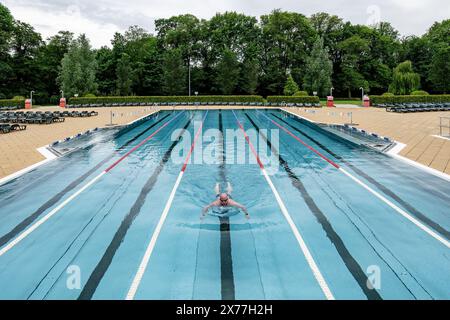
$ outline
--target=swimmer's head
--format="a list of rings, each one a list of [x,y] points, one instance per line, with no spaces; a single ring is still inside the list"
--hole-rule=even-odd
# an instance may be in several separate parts
[[[226,193],[222,193],[221,195],[220,193],[219,199],[221,204],[223,205],[227,205],[228,203],[229,197]]]

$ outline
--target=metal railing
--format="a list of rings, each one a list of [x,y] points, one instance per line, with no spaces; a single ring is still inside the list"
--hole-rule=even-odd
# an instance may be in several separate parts
[[[450,117],[440,116],[439,125],[439,132],[440,136],[445,137],[450,137]],[[445,134],[446,132],[446,136]]]

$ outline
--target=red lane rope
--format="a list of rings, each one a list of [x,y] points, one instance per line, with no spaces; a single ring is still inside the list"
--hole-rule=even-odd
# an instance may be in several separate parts
[[[183,168],[182,166],[181,172],[185,172],[188,162],[195,147],[195,144],[199,136],[205,120],[208,113],[208,110],[207,110],[203,118],[200,126],[194,138],[194,140],[189,151],[184,163]]]
[[[170,120],[163,125],[154,132],[152,134],[142,141],[128,152],[110,166],[104,171],[106,173],[110,171],[121,162],[131,154],[156,135],[158,132],[164,128],[170,123],[180,116],[181,114],[185,112],[186,111],[183,111]]]
[[[326,157],[318,151],[306,143],[286,128],[268,117],[268,116],[259,111],[257,112],[259,112],[265,117],[278,127],[287,133],[292,137],[298,141],[307,148],[315,153],[323,159],[333,166],[339,170],[340,166],[331,160]]]
[[[235,117],[238,125],[242,131],[247,142],[252,152],[256,158],[259,165],[261,169],[264,169],[264,166],[261,161],[254,147],[244,129],[242,125],[238,119],[234,111],[235,110],[232,110],[233,114]]]

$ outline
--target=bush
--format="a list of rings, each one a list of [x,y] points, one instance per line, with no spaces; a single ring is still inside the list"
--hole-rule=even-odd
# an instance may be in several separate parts
[[[412,94],[410,95],[421,96],[429,95],[429,93],[425,91],[421,90],[417,90],[410,93]]]
[[[238,103],[251,102],[264,102],[263,97],[255,95],[236,96],[230,95],[222,96],[219,95],[215,96],[143,96],[115,97],[112,96],[108,97],[80,97],[76,98],[74,97],[69,99],[69,104],[91,104],[114,103],[131,103],[135,102],[152,103],[166,103],[176,102],[180,103],[193,102],[234,102]]]
[[[381,95],[384,97],[391,97],[396,96],[392,93],[390,92],[386,92]]]
[[[18,106],[23,107],[24,105],[24,100],[26,99],[6,99],[4,100],[0,100],[0,107],[5,107]]]
[[[308,95],[307,91],[298,91],[293,95],[296,96],[308,96]]]
[[[320,101],[319,97],[315,96],[268,96],[267,99],[268,102],[275,103],[319,103]]]
[[[439,103],[450,102],[450,95],[424,95],[420,96],[418,95],[399,95],[397,96],[370,96],[373,105],[385,104],[408,103]]]
[[[82,97],[89,98],[95,98],[96,96],[96,95],[89,93],[87,94],[86,94]]]
[[[26,98],[22,96],[15,96],[11,99],[14,100],[25,100]]]

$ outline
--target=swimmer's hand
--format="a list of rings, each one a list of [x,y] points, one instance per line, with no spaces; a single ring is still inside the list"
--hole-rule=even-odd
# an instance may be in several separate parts
[[[249,216],[248,212],[245,212],[245,217],[248,221],[250,218],[250,214]]]
[[[208,211],[209,207],[206,207],[202,209],[202,212],[200,216],[200,219],[203,220],[206,215]]]

